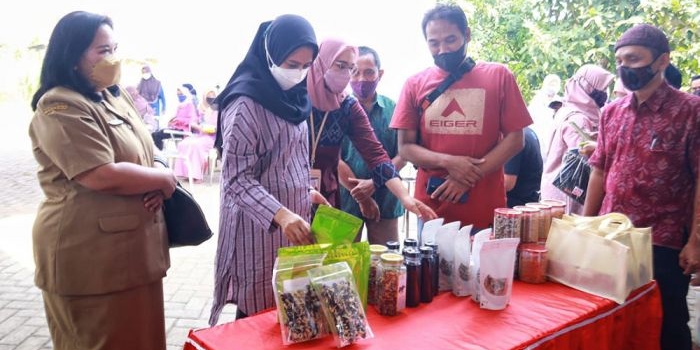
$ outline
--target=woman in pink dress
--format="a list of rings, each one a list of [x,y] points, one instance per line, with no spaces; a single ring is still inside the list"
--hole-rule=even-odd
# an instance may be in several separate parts
[[[202,122],[191,124],[190,127],[195,134],[186,138],[178,143],[177,149],[179,155],[186,157],[191,167],[189,174],[184,159],[178,158],[175,163],[174,168],[175,175],[179,177],[187,177],[191,174],[193,180],[201,181],[208,164],[208,156],[210,151],[213,147],[217,125],[217,115],[218,111],[214,108],[213,102],[217,95],[215,90],[209,90],[200,104],[200,112],[202,116]]]
[[[152,133],[153,140],[157,148],[161,150],[163,149],[163,140],[171,137],[171,134],[166,131],[171,130],[190,133],[192,125],[198,123],[198,119],[197,106],[194,104],[192,95],[187,87],[181,86],[177,88],[177,94],[179,102],[176,113],[173,118],[168,121],[167,127],[158,130]]]

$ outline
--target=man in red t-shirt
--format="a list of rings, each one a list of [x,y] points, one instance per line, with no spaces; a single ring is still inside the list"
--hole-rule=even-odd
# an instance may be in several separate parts
[[[474,224],[477,229],[489,227],[493,220],[493,209],[506,206],[503,170],[504,163],[523,148],[523,131],[532,121],[513,74],[502,64],[483,62],[476,63],[466,56],[466,47],[471,38],[465,14],[459,6],[440,4],[425,14],[422,24],[423,32],[436,66],[431,67],[409,78],[406,82],[397,103],[390,127],[398,129],[399,152],[401,157],[419,167],[416,182],[415,197],[427,204],[446,222],[461,221],[462,225]],[[426,99],[450,74],[460,71],[466,65],[473,65],[472,69],[455,82],[426,108]],[[430,195],[426,192],[430,177],[435,184],[445,179]]]
[[[691,336],[687,325],[689,317],[686,297],[688,290],[689,278],[679,265],[679,252],[687,243],[692,221],[693,199],[699,170],[700,150],[700,98],[672,88],[664,80],[664,71],[669,64],[670,48],[668,40],[662,30],[647,24],[639,24],[629,29],[620,37],[615,46],[618,76],[631,93],[606,106],[601,116],[596,149],[588,161],[592,168],[584,208],[584,215],[589,216],[616,212],[626,214],[636,227],[652,227],[654,278],[657,282],[661,293],[663,313],[661,336],[661,349],[686,350],[691,349]]]

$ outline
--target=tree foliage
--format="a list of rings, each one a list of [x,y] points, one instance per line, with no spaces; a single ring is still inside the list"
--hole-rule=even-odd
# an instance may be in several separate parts
[[[545,75],[552,73],[559,75],[563,80],[569,77],[582,65],[588,63],[598,64],[615,73],[614,44],[621,34],[635,23],[647,23],[658,26],[667,34],[672,48],[671,61],[683,73],[685,86],[689,85],[690,77],[700,73],[698,62],[700,55],[700,0],[458,0],[454,1],[438,1],[444,3],[456,3],[465,10],[472,33],[472,41],[469,47],[469,54],[479,59],[507,64],[516,76],[524,97],[528,100],[533,92],[539,88]]]

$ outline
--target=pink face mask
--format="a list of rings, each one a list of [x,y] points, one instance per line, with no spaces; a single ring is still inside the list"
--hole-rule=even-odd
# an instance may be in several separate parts
[[[342,93],[347,86],[350,81],[351,77],[350,70],[344,69],[339,71],[337,70],[328,70],[324,75],[324,80],[326,85],[331,92],[336,93]]]
[[[353,94],[361,100],[365,100],[373,96],[377,88],[378,80],[372,81],[354,81],[350,82]]]

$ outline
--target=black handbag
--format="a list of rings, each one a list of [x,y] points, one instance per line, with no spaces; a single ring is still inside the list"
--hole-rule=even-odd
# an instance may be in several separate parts
[[[175,191],[170,199],[165,200],[163,206],[168,235],[169,247],[192,246],[196,246],[206,241],[212,237],[213,233],[208,224],[205,216],[201,208],[192,195],[178,182]]]
[[[584,204],[591,169],[587,159],[579,153],[578,149],[570,149],[564,156],[562,169],[553,181],[553,185],[580,204]]]

